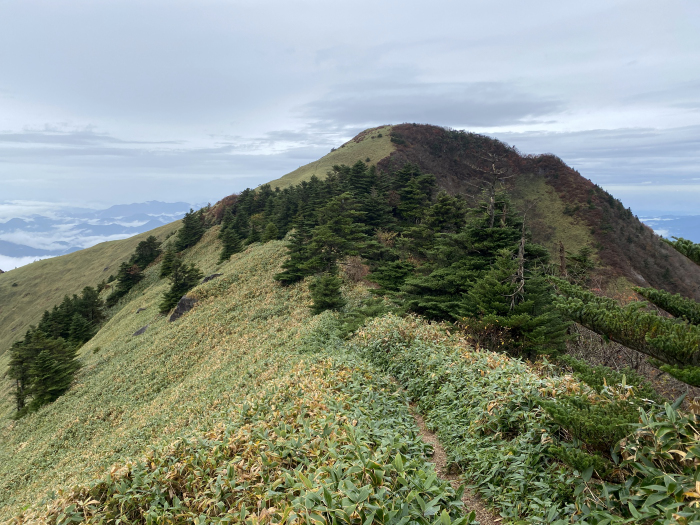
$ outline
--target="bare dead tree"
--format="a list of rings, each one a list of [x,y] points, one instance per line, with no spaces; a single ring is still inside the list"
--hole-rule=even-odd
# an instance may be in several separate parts
[[[485,166],[478,166],[468,161],[467,164],[474,170],[484,175],[488,200],[488,211],[490,220],[489,225],[490,228],[494,228],[495,216],[496,191],[498,184],[514,176],[511,167],[505,162],[506,156],[487,151],[485,154],[477,155],[477,158],[481,160]]]
[[[564,245],[560,239],[559,243],[559,247],[560,269],[560,276],[565,279],[568,275],[567,272],[566,257],[566,253]]]

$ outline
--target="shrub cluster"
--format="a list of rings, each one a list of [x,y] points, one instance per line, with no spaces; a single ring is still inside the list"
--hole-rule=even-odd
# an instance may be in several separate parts
[[[136,523],[259,523],[420,524],[465,525],[474,521],[474,514],[462,515],[461,491],[455,492],[447,482],[440,481],[425,459],[428,446],[421,442],[404,399],[392,383],[373,374],[369,369],[330,360],[315,362],[302,362],[276,386],[236,405],[230,422],[203,435],[152,451],[141,461],[111,470],[109,475],[89,487],[79,488],[50,502],[48,507],[22,519],[41,518],[52,523],[76,522],[92,523],[109,522]]]

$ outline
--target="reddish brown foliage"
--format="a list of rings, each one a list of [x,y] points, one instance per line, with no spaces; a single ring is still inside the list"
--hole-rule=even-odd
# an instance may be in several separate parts
[[[633,283],[667,290],[700,300],[700,268],[667,245],[617,200],[552,154],[536,155],[522,155],[515,149],[499,141],[482,135],[455,131],[431,125],[403,124],[392,127],[396,151],[378,163],[379,168],[388,171],[402,166],[408,162],[418,165],[422,170],[436,176],[439,186],[450,193],[477,198],[485,175],[474,168],[486,152],[497,154],[514,175],[531,174],[542,177],[558,194],[573,216],[583,222],[591,231],[596,244],[596,251],[602,263],[597,276],[604,283],[612,283],[616,277],[624,276]],[[547,231],[536,231],[533,226],[533,238],[546,238]]]

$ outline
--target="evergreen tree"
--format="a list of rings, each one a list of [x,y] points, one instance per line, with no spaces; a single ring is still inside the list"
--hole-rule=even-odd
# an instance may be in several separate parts
[[[652,362],[671,375],[694,386],[700,386],[700,326],[676,319],[663,317],[654,312],[646,311],[647,302],[633,302],[621,307],[614,299],[598,296],[564,280],[551,277],[560,296],[555,303],[556,308],[566,317],[611,340],[638,351],[652,358]]]
[[[31,367],[37,355],[37,348],[31,345],[31,331],[28,331],[23,341],[15,342],[10,350],[10,360],[7,375],[14,383],[14,394],[17,412],[21,414],[24,410],[26,405],[26,401],[30,394],[32,376],[31,373]]]
[[[680,294],[672,294],[668,292],[651,288],[646,288],[636,287],[634,290],[648,300],[657,306],[675,317],[683,319],[694,325],[700,325],[700,303],[690,299],[682,297]]]
[[[120,266],[117,276],[118,282],[113,291],[106,299],[106,304],[110,307],[115,305],[119,299],[123,297],[139,282],[143,279],[143,274],[141,270],[137,265],[124,262]],[[64,325],[71,326],[67,321]]]
[[[19,417],[57,399],[61,395],[69,388],[75,373],[80,367],[77,357],[77,349],[62,339],[53,339],[38,331],[30,331],[23,342],[13,346],[10,365],[8,375],[15,380],[15,399]],[[31,402],[27,404],[27,398],[31,398]]]
[[[202,272],[193,264],[188,265],[179,258],[176,258],[172,265],[172,271],[169,277],[171,284],[170,290],[164,294],[163,300],[160,305],[160,313],[166,313],[176,306],[179,301],[188,291],[196,286],[203,277]]]
[[[469,291],[473,283],[492,267],[501,250],[517,251],[522,235],[522,220],[510,210],[509,201],[506,195],[500,194],[497,201],[505,212],[502,220],[497,222],[494,227],[490,227],[490,216],[484,211],[485,207],[471,212],[472,216],[467,222],[466,226],[457,232],[436,234],[432,245],[428,237],[425,255],[427,259],[418,275],[408,278],[401,290],[407,309],[434,319],[453,320],[460,310],[461,297]],[[528,264],[533,264],[536,258],[529,258]]]
[[[222,241],[222,250],[220,256],[220,262],[227,261],[232,255],[241,251],[242,247],[242,242],[236,231],[232,226],[226,229],[221,231],[220,237]]]
[[[269,222],[266,227],[262,237],[262,243],[266,243],[270,241],[278,239],[279,232],[277,226],[273,222]]]
[[[342,296],[341,289],[342,281],[338,276],[330,273],[324,273],[314,279],[310,286],[311,296],[313,300],[312,311],[315,315],[330,309],[337,310],[343,307],[346,303]]]
[[[156,237],[151,235],[145,240],[140,242],[137,246],[134,253],[131,258],[130,262],[139,266],[143,270],[157,258],[162,253],[161,244]]]
[[[664,239],[664,241],[675,248],[679,252],[684,255],[697,264],[700,265],[700,245],[684,238],[672,237],[675,241],[671,241]]]
[[[93,325],[78,313],[73,316],[69,331],[69,341],[76,344],[81,345],[91,339],[94,334]]]
[[[536,276],[526,281],[518,280],[519,262],[509,250],[503,250],[499,254],[493,266],[474,282],[462,301],[460,310],[461,320],[471,334],[482,334],[481,344],[494,351],[503,350],[503,344],[510,351],[531,358],[542,353],[552,354],[564,351],[568,325],[562,321],[552,306],[553,292],[541,276]]]
[[[79,299],[75,305],[75,312],[77,313],[93,326],[95,326],[102,322],[105,318],[104,309],[104,302],[99,297],[99,293],[97,289],[88,286],[84,288]]]
[[[288,256],[282,266],[283,271],[275,275],[274,279],[285,285],[289,285],[299,281],[311,274],[304,266],[308,258],[307,244],[311,236],[311,229],[303,217],[298,217],[296,226],[287,245]]]
[[[260,242],[261,240],[260,232],[258,230],[255,224],[252,224],[250,228],[250,232],[245,242],[247,246],[256,242]]]
[[[160,277],[162,278],[170,276],[172,272],[172,267],[174,262],[176,258],[176,252],[170,248],[166,250],[162,260],[161,266]]]
[[[332,272],[339,260],[349,255],[357,255],[367,238],[364,232],[366,228],[361,221],[365,215],[357,209],[357,202],[350,193],[345,193],[330,200],[319,212],[319,225],[314,228],[307,249],[308,260],[302,267],[311,273],[324,272]]]
[[[200,240],[204,233],[203,218],[201,211],[195,212],[191,209],[182,220],[182,226],[178,231],[175,246],[176,251],[180,252],[196,244]]]

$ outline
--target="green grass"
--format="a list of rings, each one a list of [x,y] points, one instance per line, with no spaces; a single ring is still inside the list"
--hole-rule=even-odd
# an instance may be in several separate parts
[[[154,513],[167,517],[172,504],[182,504],[176,523],[203,517],[238,520],[241,510],[271,519],[273,505],[279,513],[303,511],[319,493],[324,506],[353,513],[346,497],[354,483],[363,499],[354,510],[367,518],[379,504],[388,517],[393,512],[424,513],[421,506],[431,502],[425,524],[445,510],[444,524],[453,522],[461,516],[459,498],[446,483],[438,482],[425,457],[426,446],[421,443],[404,395],[385,376],[374,376],[368,366],[335,352],[336,340],[324,332],[323,324],[332,314],[311,316],[307,283],[285,288],[272,280],[285,256],[284,241],[253,245],[219,266],[218,227],[213,227],[186,256],[207,274],[216,271],[224,274],[187,294],[198,299],[197,306],[174,324],[158,313],[158,302],[169,284],[157,277],[159,265],[147,269],[145,278],[118,304],[115,315],[79,353],[83,365],[72,388],[57,401],[18,421],[11,420],[12,408],[6,401],[0,423],[0,522],[26,511],[55,520],[69,508],[77,509],[87,492],[101,501],[90,504],[96,520],[122,510],[140,522]],[[214,482],[233,462],[240,477],[236,500],[226,499],[226,511],[215,502],[224,497]],[[261,483],[279,479],[276,492],[242,479],[257,464]],[[371,460],[376,479],[369,485],[362,471]],[[285,432],[290,431],[287,445],[270,437],[270,432]],[[157,507],[158,494],[173,493],[166,508]],[[294,452],[304,434],[310,435],[301,457]],[[403,507],[412,486],[417,491],[408,507]],[[147,323],[149,327],[142,336],[131,335]],[[182,485],[174,481],[175,469],[182,475]],[[244,448],[226,448],[235,439]],[[398,453],[404,456],[405,465],[395,462]],[[248,468],[235,458],[250,460]],[[267,462],[259,463],[263,451]],[[284,465],[273,462],[278,455]],[[336,468],[338,479],[329,470]]]
[[[390,155],[395,149],[389,135],[392,126],[384,126],[367,130],[354,139],[348,142],[316,161],[300,167],[286,175],[269,183],[272,188],[278,187],[283,189],[308,180],[314,175],[324,180],[328,171],[335,165],[351,165],[360,160],[365,161],[368,157],[370,160],[369,165],[375,165],[382,159]],[[377,136],[381,133],[382,137]]]
[[[563,241],[566,251],[573,253],[586,246],[593,248],[595,243],[589,229],[583,221],[564,213],[565,206],[554,189],[546,183],[544,178],[529,174],[524,174],[515,178],[512,196],[515,204],[522,213],[527,210],[526,224],[533,232],[533,241],[541,244],[549,249],[553,255],[553,260],[558,262],[558,243]],[[531,203],[537,204],[530,208]]]
[[[111,274],[116,275],[119,265],[130,257],[137,244],[150,235],[154,235],[161,240],[180,226],[180,220],[124,240],[105,242],[90,248],[59,257],[38,261],[0,275],[0,355],[6,352],[13,342],[22,338],[30,325],[38,323],[44,311],[60,303],[65,295],[77,294],[86,286],[95,286]]]

